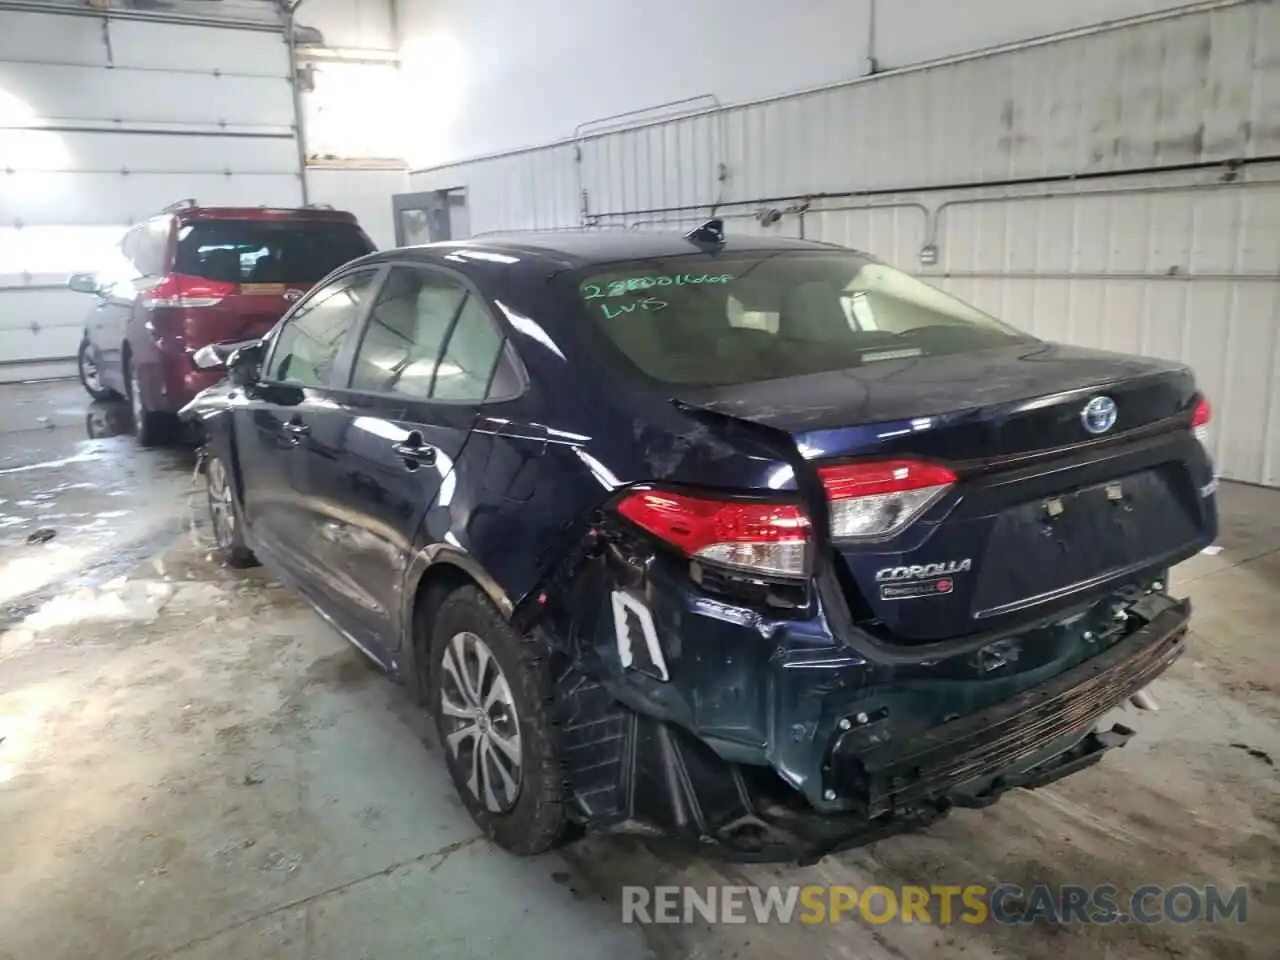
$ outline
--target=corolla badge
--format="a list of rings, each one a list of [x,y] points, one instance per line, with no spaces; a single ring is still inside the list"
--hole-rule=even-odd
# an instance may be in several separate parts
[[[290,288],[285,291],[282,295],[288,302],[295,302],[301,298],[303,294],[303,291],[298,289]]]
[[[1115,425],[1118,413],[1115,401],[1107,396],[1096,396],[1086,404],[1081,413],[1081,420],[1086,430],[1091,434],[1097,435],[1107,432]]]

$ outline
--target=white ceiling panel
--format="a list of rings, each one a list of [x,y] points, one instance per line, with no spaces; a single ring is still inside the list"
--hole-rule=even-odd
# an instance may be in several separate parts
[[[44,131],[0,132],[0,154],[4,167],[23,172],[43,171],[120,172],[125,169],[135,173],[161,172],[226,173],[296,173],[298,166],[296,146],[292,136],[196,136],[169,134],[57,132]],[[0,168],[0,179],[6,175]]]
[[[252,30],[118,20],[103,20],[95,17],[0,11],[0,59],[33,62],[68,62],[98,66],[162,68],[288,77],[287,50],[282,31]]]
[[[0,60],[16,59],[36,62],[62,60],[105,65],[107,61],[101,21],[94,18],[75,16],[53,16],[37,13],[2,11],[0,15]]]
[[[18,126],[104,121],[128,124],[138,121],[191,123],[214,126],[221,124],[265,126],[288,130],[293,121],[292,91],[283,78],[251,77],[189,73],[147,72],[42,64],[0,62],[0,124]]]
[[[138,66],[190,70],[219,70],[225,73],[269,74],[283,78],[289,76],[287,50],[282,32],[127,21],[111,21],[111,44],[114,63],[118,66]]]
[[[59,173],[29,174],[18,173],[0,176],[0,224],[50,225],[69,224],[126,224],[150,217],[165,204],[194,196],[202,205],[295,206],[301,202],[300,181],[297,172],[267,175],[167,174],[141,175]]]

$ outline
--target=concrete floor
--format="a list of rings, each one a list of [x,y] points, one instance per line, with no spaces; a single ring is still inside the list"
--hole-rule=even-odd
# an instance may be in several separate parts
[[[598,839],[532,861],[510,858],[481,840],[453,794],[431,733],[405,698],[316,617],[260,572],[236,573],[211,562],[189,451],[139,451],[127,433],[127,413],[88,402],[74,383],[0,387],[0,958],[424,958],[840,957],[861,958],[1264,957],[1280,942],[1280,655],[1280,492],[1224,484],[1222,550],[1182,565],[1173,581],[1197,606],[1192,649],[1154,688],[1164,710],[1127,719],[1141,735],[1102,764],[1047,789],[1013,793],[988,811],[960,811],[925,834],[893,839],[804,868],[740,866],[652,852],[635,843]],[[999,883],[1248,884],[1251,895],[1247,924],[1071,927],[786,926],[624,927],[618,902],[622,885]],[[57,532],[47,544],[27,544],[28,534],[44,526]]]

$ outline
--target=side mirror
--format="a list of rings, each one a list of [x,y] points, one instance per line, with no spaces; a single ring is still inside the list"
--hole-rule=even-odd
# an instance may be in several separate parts
[[[90,273],[79,273],[71,275],[68,281],[68,287],[72,290],[76,292],[95,294],[99,292],[100,288],[95,275]]]
[[[192,354],[192,361],[198,369],[212,371],[226,368],[226,358],[217,350],[215,345],[210,344],[199,348]]]
[[[213,343],[199,348],[192,355],[192,361],[199,369],[212,371],[228,369],[233,355],[240,349],[260,345],[260,340],[254,340]]]
[[[249,387],[257,383],[260,377],[261,367],[265,352],[265,347],[260,341],[240,346],[231,353],[225,362],[231,381],[238,386]]]

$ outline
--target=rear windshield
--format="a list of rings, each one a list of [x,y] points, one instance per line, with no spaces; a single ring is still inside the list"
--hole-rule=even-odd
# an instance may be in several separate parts
[[[855,253],[791,251],[743,255],[690,255],[609,265],[608,272],[593,272],[578,283],[578,294],[592,321],[648,376],[668,383],[722,385],[787,377],[889,361],[969,352],[1034,339],[908,274]]]
[[[236,283],[314,283],[342,264],[371,252],[373,247],[357,225],[342,222],[224,220],[199,222],[180,227],[175,272],[205,279]]]

